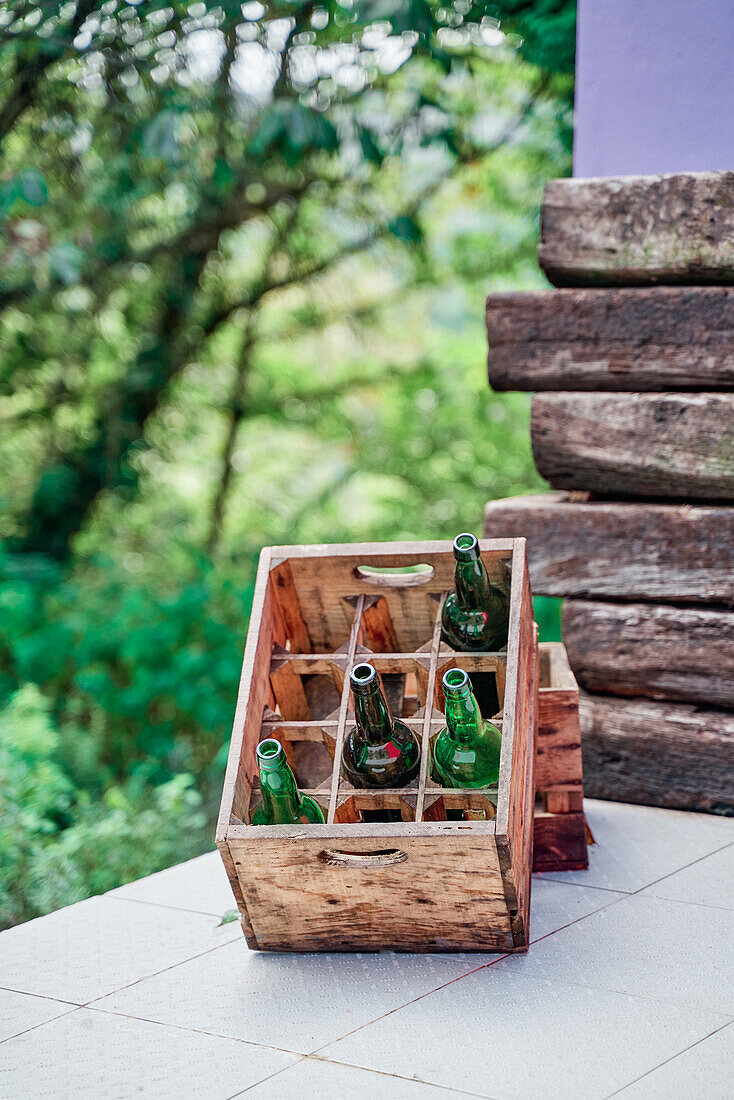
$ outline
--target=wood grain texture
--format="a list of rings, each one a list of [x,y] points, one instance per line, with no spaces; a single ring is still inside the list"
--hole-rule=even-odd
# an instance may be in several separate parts
[[[282,616],[286,634],[291,642],[292,652],[298,652],[307,653],[312,651],[309,634],[302,616],[291,568],[289,561],[283,561],[273,567],[270,574],[274,595]]]
[[[531,417],[531,441],[537,469],[555,488],[586,490],[600,495],[698,500],[734,500],[734,394],[712,393],[619,394],[544,393],[534,396]]]
[[[533,871],[558,871],[588,867],[585,818],[583,812],[583,769],[579,715],[579,692],[576,680],[571,670],[564,645],[560,643],[541,643],[539,647],[540,670],[535,781],[536,795],[540,796],[545,810],[535,810]],[[558,815],[568,820],[556,822]]]
[[[540,812],[535,814],[534,825],[534,849],[533,872],[580,870],[588,868],[588,860],[585,818],[583,812],[569,813],[548,813]]]
[[[734,709],[734,611],[646,604],[566,600],[563,609],[563,635],[575,673],[582,687],[592,692],[702,703],[706,705]]]
[[[384,597],[399,646],[403,652],[414,652],[432,637],[436,606],[435,597],[453,587],[453,557],[450,543],[400,542],[396,543],[326,544],[322,547],[272,547],[273,562],[289,561],[301,614],[315,652],[335,651],[348,639],[354,614],[354,601],[358,595]],[[417,585],[414,576],[405,587],[396,586],[394,575],[387,584],[374,577],[360,577],[357,571],[364,564],[377,568],[389,568],[426,564],[432,567],[434,574],[426,574]],[[483,550],[483,560],[491,577],[495,571],[503,575],[504,561],[512,554],[512,543],[495,543],[493,548]],[[436,550],[441,545],[448,546],[448,552]],[[328,575],[323,566],[326,559],[329,563]]]
[[[403,950],[426,952],[449,950],[514,951],[514,943],[494,837],[443,836],[438,847],[436,838],[399,835],[395,835],[330,841],[302,836],[284,840],[251,836],[230,841],[230,852],[239,875],[259,950],[334,951],[378,950],[397,945]],[[409,857],[403,862],[374,868],[329,865],[320,856],[327,848],[357,853],[398,850]]]
[[[541,669],[536,766],[536,792],[543,793],[555,787],[567,788],[576,784],[581,790],[583,774],[578,706],[579,693],[578,686],[568,665],[564,646],[558,642],[540,645]],[[562,680],[555,670],[558,665],[565,666],[566,675]],[[542,667],[547,664],[547,670]]]
[[[558,286],[593,286],[734,283],[734,171],[591,179],[557,179],[547,183],[542,204],[539,262],[550,281]]]
[[[504,703],[496,826],[498,851],[505,881],[507,901],[511,913],[515,949],[526,951],[529,943],[529,913],[532,865],[533,811],[535,796],[535,774],[537,707],[540,674],[537,635],[527,566],[525,541],[519,538],[513,551],[508,639],[508,673]]]
[[[586,795],[597,798],[730,815],[734,814],[734,714],[727,711],[642,699],[626,699],[580,692],[580,710]]]
[[[245,648],[216,834],[217,844],[225,842],[232,815],[241,820],[246,819],[255,772],[255,748],[259,740],[261,717],[270,695],[269,671],[273,644],[285,644],[281,616],[276,613],[272,588],[268,583],[271,561],[269,548],[264,548],[260,555],[251,615],[262,628],[249,632]]]
[[[606,496],[694,499],[734,500],[734,394],[535,394],[529,428],[537,471],[557,488],[579,489]]]
[[[503,537],[526,536],[531,583],[535,595],[621,598],[628,600],[734,604],[734,508],[667,504],[594,502],[584,503],[569,500],[568,493],[559,492],[494,501],[485,506],[484,533]]]
[[[734,389],[734,287],[660,287],[633,289],[569,289],[545,292],[491,294],[487,299],[486,314],[489,344],[488,364],[489,382],[497,390],[644,391]]]
[[[399,643],[392,622],[388,602],[384,597],[369,597],[365,602],[362,618],[362,626],[366,641],[372,651],[394,653],[399,651]]]

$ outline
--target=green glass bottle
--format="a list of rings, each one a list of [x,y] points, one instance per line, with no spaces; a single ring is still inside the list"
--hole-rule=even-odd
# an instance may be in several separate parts
[[[263,800],[254,812],[251,821],[251,825],[296,824],[305,823],[324,824],[324,815],[320,807],[312,798],[302,795],[298,789],[293,773],[286,760],[285,753],[280,742],[272,737],[260,742],[256,751],[260,774],[260,782]]]
[[[469,533],[462,533],[455,538],[453,545],[455,564],[455,592],[448,596],[442,609],[442,637],[450,646],[463,651],[485,651],[498,650],[507,645],[509,614],[509,583],[490,580],[481,558],[477,537]]]
[[[440,786],[473,789],[485,788],[497,783],[499,777],[501,733],[493,724],[483,719],[472,691],[468,675],[465,671],[453,668],[445,673],[442,681],[445,698],[445,713],[447,725],[440,730],[432,740],[432,777]]]
[[[408,785],[418,773],[420,762],[420,746],[415,733],[401,721],[391,716],[374,665],[363,663],[354,667],[350,674],[350,683],[353,693],[356,725],[346,734],[342,756],[342,773],[357,788],[398,788]]]

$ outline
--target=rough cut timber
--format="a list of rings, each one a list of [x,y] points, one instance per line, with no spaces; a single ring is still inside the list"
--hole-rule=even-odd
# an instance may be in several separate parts
[[[596,502],[584,503],[570,500],[568,493],[556,492],[491,501],[485,508],[484,529],[486,537],[508,538],[523,535],[527,537],[531,583],[535,595],[616,598],[628,600],[734,605],[734,508],[669,504]]]
[[[489,343],[488,369],[490,384],[497,390],[666,391],[734,389],[734,287],[659,287],[634,289],[570,289],[545,292],[492,294],[487,298],[486,313]]]
[[[734,500],[734,394],[711,393],[617,394],[545,393],[536,395],[532,405],[531,436],[534,458],[539,472],[556,488],[587,490],[602,495],[633,497]]]
[[[729,610],[644,604],[566,600],[563,609],[563,636],[575,674],[582,687],[592,692],[694,702],[734,709],[734,611]]]
[[[547,183],[542,206],[539,262],[551,282],[558,286],[579,286],[734,283],[734,171],[593,179],[558,179]]]
[[[734,815],[734,713],[688,705],[591,695],[581,692],[580,705],[585,789],[588,797]]]

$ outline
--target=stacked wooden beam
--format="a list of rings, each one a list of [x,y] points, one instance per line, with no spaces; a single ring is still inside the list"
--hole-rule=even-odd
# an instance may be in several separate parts
[[[534,390],[531,439],[538,470],[558,492],[489,503],[484,516],[487,537],[528,536],[532,591],[565,598],[562,627],[571,665],[581,686],[581,719],[586,793],[599,797],[734,814],[734,284],[734,172],[593,180],[555,180],[546,187],[539,260],[556,291],[493,295],[487,301],[490,382],[497,389]]]

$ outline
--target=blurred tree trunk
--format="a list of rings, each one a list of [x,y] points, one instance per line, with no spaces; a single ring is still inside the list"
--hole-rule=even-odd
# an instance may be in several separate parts
[[[24,533],[14,547],[23,552],[43,552],[61,561],[69,555],[71,539],[80,529],[99,493],[107,486],[134,487],[137,476],[131,461],[135,446],[142,440],[145,422],[158,406],[164,389],[188,359],[190,348],[185,326],[209,250],[184,258],[174,271],[167,287],[159,321],[149,345],[143,349],[96,420],[91,442],[85,447],[59,457],[46,468],[41,477],[26,518]]]

